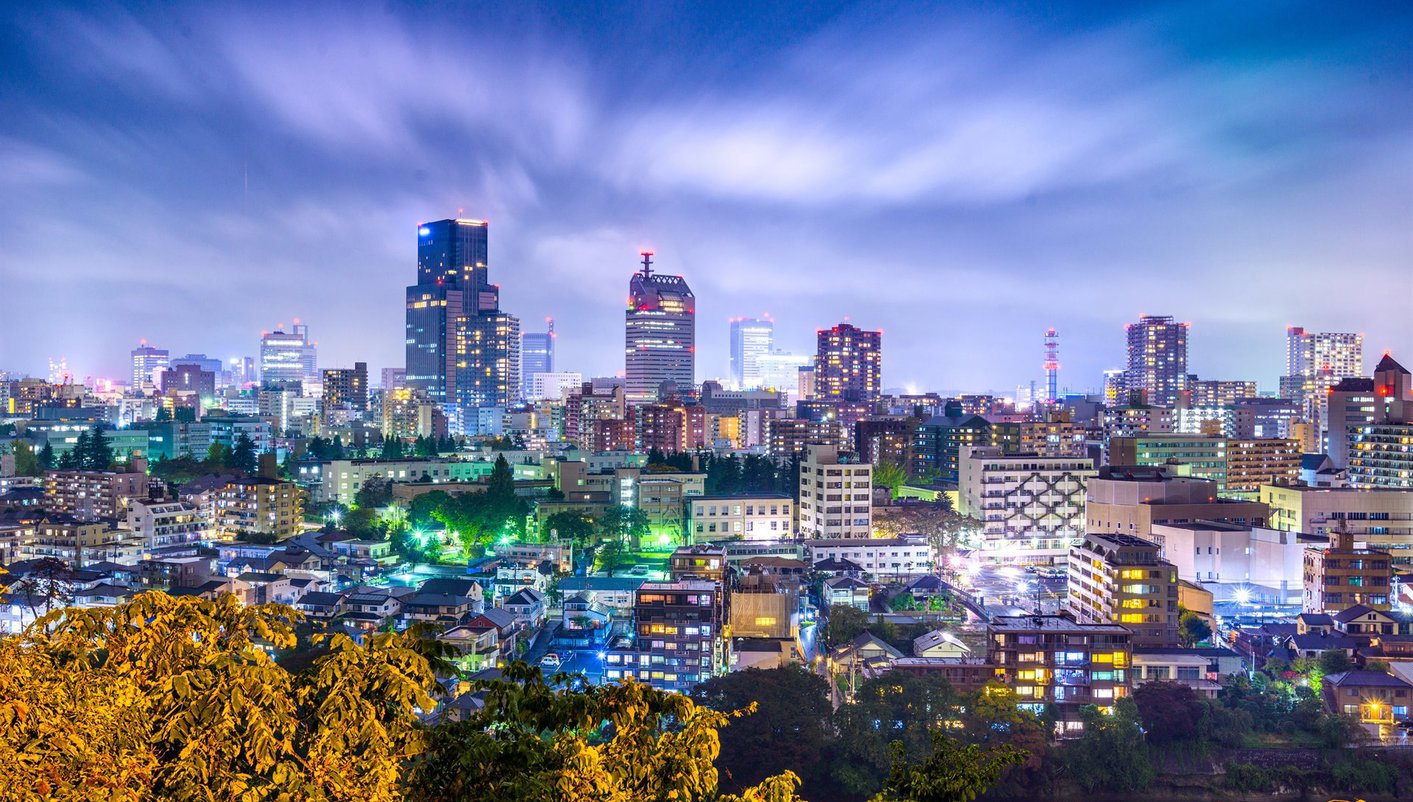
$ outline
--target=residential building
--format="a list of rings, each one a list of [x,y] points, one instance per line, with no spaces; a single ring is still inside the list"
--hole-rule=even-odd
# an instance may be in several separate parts
[[[677,582],[646,582],[639,588],[634,606],[635,640],[631,647],[613,646],[607,654],[605,676],[609,682],[630,677],[659,689],[687,693],[698,684],[722,673],[727,664],[723,641],[725,617],[723,588],[711,581],[686,580]]]
[[[304,492],[296,483],[260,477],[233,479],[214,495],[213,524],[217,533],[224,536],[232,536],[240,532],[252,532],[287,537],[298,533],[302,521]]]
[[[871,533],[872,466],[866,463],[860,464],[850,454],[842,452],[836,446],[811,444],[807,446],[801,464],[799,484],[798,531],[803,538],[869,538]]]
[[[1059,616],[998,616],[987,625],[990,657],[1008,685],[1015,689],[1022,708],[1043,716],[1047,707],[1053,706],[1057,731],[1062,736],[1076,736],[1084,729],[1079,710],[1086,705],[1096,705],[1102,710],[1111,709],[1115,701],[1129,695],[1132,678],[1132,635],[1128,629],[1117,624],[1082,624]]]
[[[1142,646],[1170,646],[1178,644],[1178,571],[1176,566],[1160,558],[1158,545],[1151,541],[1127,535],[1091,535],[1070,550],[1068,574],[1068,608],[1079,621],[1086,623],[1118,623],[1133,632],[1132,644]]]
[[[1387,551],[1355,547],[1354,536],[1347,532],[1336,531],[1330,534],[1328,546],[1312,546],[1305,549],[1304,562],[1304,609],[1308,612],[1338,613],[1348,608],[1360,605],[1377,610],[1388,610],[1391,605],[1392,562]]]
[[[1092,460],[1083,457],[1004,454],[995,446],[961,448],[957,512],[982,521],[981,559],[1008,564],[1063,563],[1068,559],[1070,547],[1085,533],[1085,495],[1088,479],[1098,474]]]
[[[1348,464],[1348,477],[1350,484],[1357,487],[1413,490],[1413,422],[1396,423],[1369,423],[1358,428]]]
[[[785,459],[802,454],[813,444],[845,448],[847,433],[845,428],[837,419],[807,420],[795,418],[771,417],[766,422],[767,435],[766,440],[770,455],[777,459]]]
[[[881,391],[881,331],[862,330],[846,322],[827,329],[818,330],[814,377],[814,399],[871,404],[877,400]]]
[[[634,274],[629,285],[628,307],[625,313],[625,397],[629,403],[640,404],[658,401],[660,388],[666,382],[671,382],[679,394],[688,393],[695,385],[695,297],[682,276],[651,272],[652,252],[644,251],[641,271]]]
[[[1280,395],[1298,404],[1304,418],[1314,421],[1323,420],[1329,390],[1343,379],[1363,377],[1363,335],[1355,333],[1310,332],[1301,327],[1287,327],[1287,368],[1280,380]]]
[[[1187,391],[1187,405],[1195,408],[1233,406],[1239,399],[1254,398],[1257,394],[1257,385],[1255,381],[1199,380],[1189,384]]]
[[[207,523],[197,505],[184,501],[171,501],[147,499],[135,499],[130,502],[127,514],[127,526],[150,552],[157,549],[200,542],[205,537],[204,533]]]
[[[441,406],[431,400],[421,391],[408,387],[384,391],[382,405],[382,432],[385,437],[401,439],[411,439],[419,437],[444,437],[448,431],[447,422]]]
[[[348,407],[359,411],[366,410],[368,403],[368,373],[367,364],[363,362],[355,362],[353,368],[343,368],[327,369],[323,370],[323,399],[325,407]]]
[[[1261,438],[1257,439],[1226,439],[1226,490],[1231,494],[1244,494],[1254,497],[1259,491],[1261,485],[1289,485],[1299,482],[1302,452],[1298,441],[1290,439]]]
[[[315,345],[309,338],[308,327],[296,319],[289,333],[279,328],[272,332],[263,332],[260,350],[260,372],[262,384],[272,386],[310,383],[318,381],[316,349]]]
[[[857,566],[862,572],[876,578],[902,579],[931,573],[936,564],[935,553],[925,537],[917,534],[891,538],[862,538],[808,539],[804,541],[807,559],[812,566],[827,561],[847,561]]]
[[[125,517],[131,500],[146,497],[148,490],[146,472],[80,471],[49,471],[44,474],[45,508],[50,511],[70,514],[81,519],[114,518]]]
[[[1407,719],[1413,697],[1413,684],[1397,675],[1383,671],[1355,670],[1325,676],[1321,684],[1321,693],[1327,710],[1331,713],[1357,717],[1361,724],[1390,728],[1396,723]]]
[[[56,513],[44,516],[35,526],[33,539],[21,546],[19,555],[22,560],[53,558],[65,562],[72,568],[78,569],[104,562],[134,565],[139,557],[141,545],[132,533],[119,529],[113,519],[82,520],[69,514]]]
[[[1187,336],[1189,324],[1175,321],[1174,317],[1142,315],[1137,323],[1127,325],[1127,368],[1125,372],[1125,388],[1131,399],[1137,397],[1142,403],[1165,407],[1175,407],[1186,389],[1188,373],[1187,364]]]

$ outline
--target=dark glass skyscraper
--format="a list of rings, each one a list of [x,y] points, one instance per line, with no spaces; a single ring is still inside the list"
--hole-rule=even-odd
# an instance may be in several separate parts
[[[449,219],[421,224],[418,228],[418,282],[406,290],[406,387],[425,392],[430,399],[445,404],[451,413],[460,407],[503,406],[511,402],[518,391],[518,320],[499,309],[499,288],[488,281],[488,224],[483,220]]]
[[[695,298],[684,279],[677,275],[653,274],[650,269],[652,252],[643,252],[642,269],[631,278],[625,329],[625,396],[628,403],[650,403],[657,400],[660,385],[667,380],[673,382],[680,394],[694,393]]]

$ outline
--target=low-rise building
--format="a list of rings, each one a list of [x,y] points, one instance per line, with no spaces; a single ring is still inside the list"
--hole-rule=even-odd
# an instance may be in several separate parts
[[[871,536],[872,505],[872,465],[860,464],[850,454],[842,452],[837,446],[812,444],[806,447],[800,470],[798,513],[798,531],[803,538],[866,539]]]
[[[1027,616],[996,616],[988,626],[991,659],[1006,682],[1016,690],[1022,708],[1043,716],[1046,706],[1053,706],[1060,735],[1076,735],[1083,729],[1079,708],[1092,703],[1102,710],[1111,709],[1115,701],[1129,695],[1132,677],[1132,635],[1128,629],[1117,624],[1082,624],[1059,616]]]
[[[1413,490],[1340,487],[1316,487],[1263,485],[1259,492],[1260,501],[1271,508],[1271,528],[1322,536],[1341,530],[1353,535],[1356,543],[1388,551],[1395,565],[1406,566],[1413,562]]]
[[[190,502],[141,499],[131,501],[127,515],[127,526],[143,544],[148,551],[169,547],[197,543],[204,539],[206,524],[199,508]]]
[[[850,606],[866,612],[870,609],[871,586],[854,576],[838,575],[826,579],[822,584],[823,601],[828,607],[841,606]]]
[[[1413,702],[1413,683],[1393,674],[1381,671],[1356,670],[1324,676],[1322,683],[1322,694],[1327,710],[1332,713],[1354,716],[1363,724],[1389,726],[1408,718],[1410,702]]]
[[[1392,561],[1387,551],[1355,547],[1354,536],[1346,532],[1333,532],[1326,547],[1306,547],[1304,557],[1304,609],[1309,612],[1337,613],[1347,608],[1358,605],[1385,610],[1391,606],[1390,589],[1392,578]]]
[[[748,541],[777,540],[794,537],[794,503],[790,496],[771,494],[746,496],[699,496],[688,499],[688,524],[692,542],[707,542],[719,540],[744,540]]]
[[[886,578],[899,579],[931,573],[935,566],[935,555],[925,536],[906,536],[885,538],[814,539],[805,541],[808,561],[812,564],[830,560],[847,560],[859,566],[864,573],[880,579]]]
[[[638,592],[634,612],[636,630],[634,643],[625,648],[614,646],[606,656],[606,678],[610,681],[631,677],[660,689],[686,693],[697,685],[721,673],[726,665],[723,642],[724,610],[723,590],[715,582],[692,580],[663,583],[654,582],[644,583]]]

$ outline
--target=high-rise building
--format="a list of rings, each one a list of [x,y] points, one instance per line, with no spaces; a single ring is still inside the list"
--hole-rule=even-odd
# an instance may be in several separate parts
[[[1178,571],[1175,565],[1161,558],[1158,545],[1149,540],[1125,534],[1090,534],[1070,549],[1068,572],[1068,608],[1078,622],[1093,624],[1119,624],[1133,632],[1133,643],[1138,646],[1169,647],[1178,645]]]
[[[657,401],[661,384],[669,381],[675,383],[678,393],[690,392],[694,388],[695,332],[695,298],[684,279],[679,276],[651,272],[652,251],[643,251],[642,271],[634,274],[630,282],[628,304],[625,316],[625,382],[626,398],[629,403],[645,403]]]
[[[185,363],[163,371],[160,380],[162,393],[169,395],[177,393],[190,394],[207,399],[215,397],[216,374],[190,363]]]
[[[773,349],[773,320],[752,318],[734,318],[730,324],[730,348],[731,374],[737,389],[756,389],[765,385],[760,363],[761,357],[771,353]]]
[[[841,452],[836,445],[809,444],[806,448],[801,464],[799,484],[800,497],[797,505],[800,536],[807,538],[867,538],[871,537],[872,465],[858,462],[854,455]]]
[[[157,374],[169,365],[169,352],[165,349],[161,349],[148,345],[146,341],[142,340],[137,348],[131,351],[132,370],[131,375],[132,386],[134,390],[140,390],[144,384],[149,384],[157,385],[158,381]]]
[[[1058,400],[1058,374],[1060,367],[1058,359],[1058,334],[1056,328],[1049,328],[1046,333],[1044,342],[1046,353],[1046,357],[1043,367],[1046,374],[1046,393],[1045,402],[1054,404]]]
[[[418,283],[406,289],[406,387],[424,393],[428,400],[452,411],[459,431],[484,408],[509,406],[520,394],[519,319],[499,309],[499,286],[488,282],[488,222],[481,220],[457,218],[425,223],[418,227]]]
[[[800,371],[804,366],[813,369],[814,359],[809,355],[800,355],[777,351],[757,356],[756,365],[759,376],[759,387],[778,390],[799,398]]]
[[[429,400],[438,403],[455,403],[457,318],[478,309],[479,292],[487,288],[488,224],[483,220],[447,219],[423,224],[418,227],[418,282],[406,289],[406,386],[424,392]]]
[[[852,402],[871,404],[877,400],[881,390],[881,331],[862,330],[846,322],[827,329],[820,329],[817,334],[817,350],[815,360],[815,379],[814,396],[817,400]]]
[[[520,353],[520,373],[522,384],[522,396],[531,399],[535,375],[554,373],[554,357],[555,335],[553,318],[546,318],[546,332],[526,332],[521,334]]]
[[[315,345],[309,339],[307,325],[301,324],[296,320],[290,332],[283,331],[282,327],[272,332],[267,332],[262,335],[260,358],[261,381],[266,385],[300,383],[317,379],[317,361]]]
[[[1144,403],[1165,407],[1175,407],[1186,386],[1188,374],[1187,365],[1187,323],[1176,322],[1173,317],[1143,315],[1137,323],[1127,325],[1127,366],[1124,385],[1129,395],[1140,394]]]
[[[323,399],[326,407],[347,406],[359,410],[365,410],[368,402],[368,377],[367,364],[363,362],[355,362],[353,368],[324,369],[323,374]]]
[[[1308,419],[1318,421],[1323,417],[1325,397],[1328,390],[1343,379],[1363,376],[1363,335],[1355,333],[1309,332],[1302,327],[1290,326],[1287,330],[1287,367],[1280,384],[1281,396],[1300,403]]]

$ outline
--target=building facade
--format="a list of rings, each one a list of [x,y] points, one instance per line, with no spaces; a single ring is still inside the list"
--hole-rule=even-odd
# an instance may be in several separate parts
[[[1083,457],[1041,456],[1034,454],[1004,454],[995,446],[964,447],[961,451],[957,512],[983,521],[981,553],[982,559],[1007,564],[1063,563],[1067,561],[1071,547],[1085,533],[1085,494],[1088,480],[1097,474],[1092,460]]]
[[[827,329],[821,329],[817,334],[813,395],[816,400],[873,404],[881,392],[881,331],[864,330],[847,323],[842,323]]]
[[[680,394],[691,392],[695,384],[695,297],[682,276],[651,272],[652,252],[643,252],[642,270],[634,274],[629,285],[628,307],[625,313],[625,395],[628,403],[649,403],[657,400],[663,382],[672,382]]]
[[[1068,570],[1068,608],[1081,623],[1120,624],[1132,631],[1132,643],[1139,646],[1175,646],[1178,642],[1178,568],[1160,557],[1158,545],[1152,541],[1127,535],[1088,535],[1070,550]]]
[[[860,464],[849,454],[834,446],[816,444],[807,446],[801,462],[798,510],[798,532],[804,538],[867,538],[871,536],[872,466],[866,463]]]
[[[1143,315],[1137,323],[1127,325],[1127,368],[1125,372],[1125,388],[1130,397],[1138,396],[1146,404],[1164,407],[1175,407],[1185,392],[1188,374],[1187,363],[1187,323],[1177,322],[1172,316],[1155,316]]]

